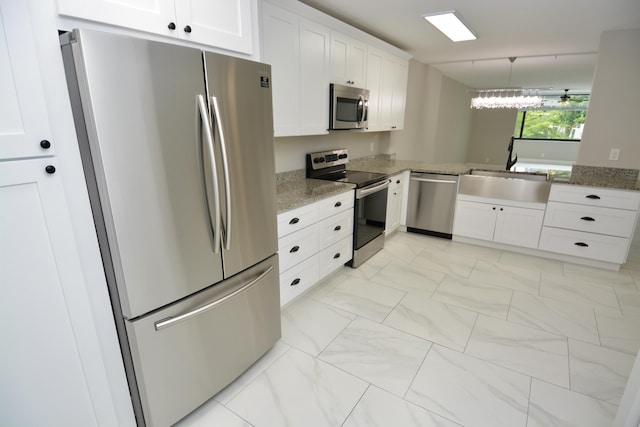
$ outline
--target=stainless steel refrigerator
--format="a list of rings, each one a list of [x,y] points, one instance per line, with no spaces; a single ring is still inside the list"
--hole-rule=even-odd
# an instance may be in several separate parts
[[[140,425],[166,426],[175,423],[236,378],[280,338],[280,326],[271,83],[270,66],[186,47],[92,31],[76,30],[61,37],[61,45],[82,160],[116,324],[137,420]]]

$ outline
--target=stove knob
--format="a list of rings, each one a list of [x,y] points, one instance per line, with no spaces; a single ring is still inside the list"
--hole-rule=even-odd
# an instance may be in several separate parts
[[[323,158],[317,157],[313,159],[313,162],[317,164],[317,163],[321,163],[323,160]]]
[[[348,155],[346,154],[341,154],[337,157],[340,159],[344,159],[348,157]]]

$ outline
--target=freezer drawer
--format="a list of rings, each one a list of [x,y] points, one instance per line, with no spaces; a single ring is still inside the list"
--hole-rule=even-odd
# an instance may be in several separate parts
[[[150,315],[132,322],[127,322],[127,332],[130,338],[132,356],[146,423],[150,426],[168,426],[178,421],[231,382],[268,350],[281,337],[278,257],[275,255],[265,261],[233,277],[191,297]],[[219,302],[213,308],[196,311],[213,302]],[[183,320],[177,317],[194,311],[194,315]]]

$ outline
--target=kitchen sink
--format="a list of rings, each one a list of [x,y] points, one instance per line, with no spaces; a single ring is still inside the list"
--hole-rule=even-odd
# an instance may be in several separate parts
[[[507,178],[522,179],[534,181],[548,181],[548,175],[544,173],[528,172],[503,171],[495,170],[475,169],[471,169],[469,173],[471,175],[494,177]]]
[[[547,203],[551,184],[547,179],[547,175],[538,173],[482,170],[480,169],[472,169],[469,174],[461,175],[460,177],[458,193],[466,195],[523,202],[540,203]]]

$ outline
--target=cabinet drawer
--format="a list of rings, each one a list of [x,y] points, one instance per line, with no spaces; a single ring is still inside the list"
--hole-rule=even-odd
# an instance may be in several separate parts
[[[552,184],[549,196],[549,201],[555,201],[613,208],[632,210],[638,210],[640,206],[640,192],[594,187],[590,187],[574,185]]]
[[[317,256],[313,256],[280,275],[280,299],[281,307],[294,298],[313,286],[319,279],[318,259]]]
[[[326,218],[349,209],[353,207],[355,195],[353,190],[345,192],[317,202],[314,204],[319,211],[320,218]]]
[[[544,225],[583,231],[610,235],[622,237],[631,237],[634,230],[636,215],[635,211],[608,208],[593,206],[587,206],[567,203],[555,202],[549,202],[545,216]]]
[[[316,222],[318,219],[318,206],[315,204],[306,205],[286,212],[281,213],[277,216],[278,230],[278,238],[282,237],[309,226]]]
[[[320,250],[327,247],[336,242],[348,236],[351,236],[353,231],[353,211],[350,209],[319,222],[316,226],[317,246]]]
[[[297,232],[288,235],[278,240],[279,261],[280,260],[279,266],[282,273],[294,265],[306,259],[317,252],[316,233],[315,226],[311,226]]]
[[[351,236],[349,236],[321,251],[318,256],[319,270],[320,278],[323,278],[339,268],[352,259],[352,244],[353,240]]]
[[[554,228],[545,226],[542,231],[540,240],[539,249],[564,254],[620,264],[624,263],[626,259],[629,245],[629,239],[592,233]]]

